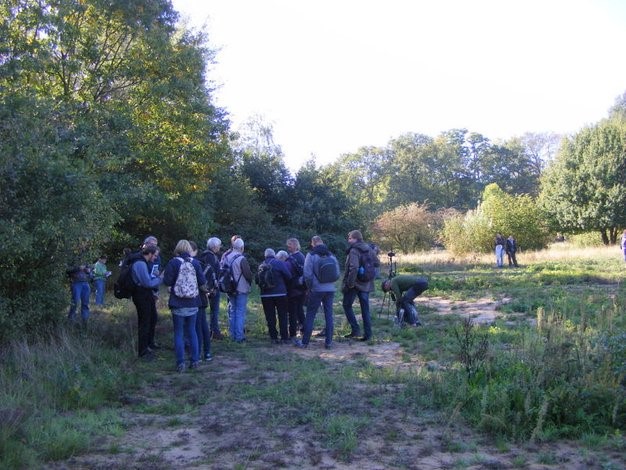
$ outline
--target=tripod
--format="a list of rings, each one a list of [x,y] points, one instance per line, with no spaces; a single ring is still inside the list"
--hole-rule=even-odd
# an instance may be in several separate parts
[[[387,254],[388,258],[388,273],[387,280],[392,279],[396,274],[397,262],[393,261],[395,254],[392,250]],[[384,309],[386,308],[386,315],[388,319],[392,302],[392,301],[390,292],[384,292],[383,299],[378,314],[379,318]]]

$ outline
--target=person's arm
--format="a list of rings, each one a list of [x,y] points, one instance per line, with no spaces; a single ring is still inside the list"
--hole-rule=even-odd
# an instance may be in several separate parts
[[[351,248],[348,254],[346,266],[346,271],[344,275],[344,287],[350,288],[354,288],[356,283],[358,271],[359,263],[359,254],[357,249]]]
[[[148,271],[146,263],[141,261],[134,262],[132,267],[133,277],[136,282],[142,287],[149,288],[156,288],[160,285],[161,281],[161,277],[152,277]]]

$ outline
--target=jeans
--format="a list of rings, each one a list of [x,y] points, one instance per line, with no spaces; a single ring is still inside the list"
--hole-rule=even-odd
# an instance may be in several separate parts
[[[288,297],[288,305],[289,327],[289,336],[294,338],[297,334],[298,326],[303,328],[305,320],[304,309],[304,305],[306,296],[305,292],[301,294]]]
[[[95,288],[95,304],[98,305],[104,305],[104,300],[106,283],[106,279],[96,279],[94,280]]]
[[[324,311],[325,319],[325,329],[326,333],[325,338],[325,343],[328,347],[332,342],[334,329],[333,318],[333,308],[334,292],[310,292],[307,305],[307,309],[304,326],[304,330],[302,342],[305,345],[309,343],[316,314],[321,303]]]
[[[245,340],[244,327],[246,318],[248,295],[247,293],[238,293],[233,295],[228,295],[230,304],[229,311],[230,316],[229,319],[229,331],[233,340],[237,342],[241,342]]]
[[[496,257],[496,262],[498,267],[503,267],[504,249],[505,248],[501,245],[496,245],[495,251]]]
[[[74,321],[78,304],[80,301],[81,307],[81,319],[86,322],[90,315],[89,304],[91,290],[88,282],[84,281],[80,281],[71,283],[71,302],[68,317],[69,320]]]
[[[199,349],[203,352],[204,356],[209,355],[211,351],[211,340],[210,336],[209,327],[207,320],[206,307],[200,307],[196,316],[196,332],[198,340],[198,345]]]
[[[286,294],[281,296],[269,297],[262,297],[261,299],[264,312],[268,328],[269,335],[271,339],[278,339],[278,332],[276,328],[276,318],[278,315],[278,321],[281,340],[289,340],[288,331],[288,302]]]
[[[198,362],[199,358],[198,338],[195,330],[197,312],[198,308],[183,308],[179,309],[172,309],[172,315],[174,331],[174,338],[176,361],[176,365],[184,364],[185,360],[185,351],[184,338],[186,333],[189,339],[191,363]],[[190,311],[196,311],[189,316]]]
[[[210,318],[210,330],[212,334],[216,335],[220,335],[219,320],[220,298],[220,291],[217,289],[213,297],[209,298]]]
[[[371,319],[369,305],[369,292],[361,291],[355,288],[345,290],[343,298],[343,308],[347,319],[352,329],[352,333],[358,335],[360,331],[359,324],[355,316],[352,305],[356,297],[358,297],[363,321],[364,333],[364,338],[370,339],[372,335],[371,324]]]

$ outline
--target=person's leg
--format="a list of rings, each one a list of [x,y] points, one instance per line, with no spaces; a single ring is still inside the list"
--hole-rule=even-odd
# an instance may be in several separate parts
[[[88,282],[79,283],[80,287],[81,309],[81,317],[84,323],[87,321],[90,315],[89,305],[91,290]]]
[[[94,283],[95,285],[95,303],[98,305],[104,305],[104,299],[106,280],[104,279],[96,279]]]
[[[301,328],[303,328],[304,323],[305,319],[304,306],[306,298],[306,294],[304,292],[303,294],[296,296],[296,305],[295,307],[297,320],[300,327]]]
[[[289,337],[292,338],[297,337],[298,321],[296,309],[296,296],[292,296],[287,298],[288,308],[288,323]]]
[[[222,337],[219,326],[219,319],[220,297],[220,292],[218,291],[209,299],[210,317],[210,328],[213,339],[221,339]]]
[[[174,346],[175,352],[176,364],[178,369],[184,368],[185,361],[184,354],[184,331],[185,317],[180,316],[172,313],[172,317],[174,333]]]
[[[190,358],[191,366],[194,367],[196,366],[199,360],[199,350],[198,337],[196,333],[196,329],[197,313],[192,315],[186,316],[184,318],[185,326],[190,342]]]
[[[349,323],[351,327],[351,331],[350,336],[360,336],[360,327],[356,319],[353,309],[352,305],[357,295],[358,290],[354,288],[348,290],[344,292],[342,304],[346,318]]]
[[[133,295],[132,299],[137,309],[138,331],[138,340],[137,347],[139,357],[144,356],[149,350],[149,334],[152,297],[151,292],[139,291]]]
[[[228,310],[229,332],[231,339],[236,340],[236,330],[235,315],[235,311],[237,295],[228,295],[227,297],[228,301],[227,306]]]
[[[245,322],[246,318],[247,302],[248,294],[238,293],[234,298],[233,313],[234,321],[233,319],[234,329],[234,337],[235,341],[240,342],[245,341]]]
[[[363,320],[364,330],[364,335],[363,339],[367,340],[371,339],[372,335],[371,318],[369,304],[369,292],[358,291],[358,296]]]
[[[271,340],[278,340],[278,332],[276,326],[276,315],[274,299],[267,297],[261,298],[263,310],[265,316],[266,322],[268,329],[268,333]]]
[[[287,296],[283,296],[279,297],[275,297],[274,300],[278,317],[278,321],[279,329],[281,340],[285,341],[289,341],[288,320],[289,315],[288,308],[288,301]]]
[[[211,341],[208,322],[207,320],[206,307],[200,307],[197,314],[196,319],[196,332],[198,339],[198,344],[199,352],[201,352],[203,358],[210,357]]]
[[[305,345],[309,344],[315,318],[317,312],[320,304],[320,300],[322,296],[322,293],[316,292],[310,292],[309,296],[309,300],[307,306],[307,311],[304,324],[303,331],[302,343]]]
[[[77,306],[80,300],[81,290],[79,283],[75,282],[76,283],[71,283],[70,287],[71,301],[69,310],[68,315],[68,319],[72,321],[75,320]]]
[[[322,303],[324,311],[325,321],[326,336],[325,337],[325,346],[330,347],[332,343],[334,330],[333,311],[334,292],[323,292]],[[319,300],[316,304],[319,305]]]

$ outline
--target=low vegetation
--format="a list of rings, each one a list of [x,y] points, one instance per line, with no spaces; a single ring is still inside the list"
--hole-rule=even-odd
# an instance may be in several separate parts
[[[249,343],[243,346],[226,341],[214,342],[215,361],[196,372],[175,374],[172,351],[165,349],[153,363],[135,362],[135,318],[130,302],[113,302],[105,310],[94,314],[87,328],[60,327],[34,342],[16,341],[3,349],[0,377],[0,468],[25,468],[66,463],[116,468],[167,461],[173,467],[190,463],[241,468],[315,466],[327,462],[359,462],[361,458],[388,467],[409,467],[434,456],[455,469],[480,464],[491,467],[524,467],[532,463],[556,467],[579,464],[593,468],[624,468],[626,422],[626,339],[624,263],[613,249],[571,249],[561,245],[546,251],[520,254],[520,269],[496,269],[490,257],[451,259],[444,252],[400,257],[398,271],[427,275],[431,286],[419,303],[424,328],[397,329],[378,292],[372,300],[375,338],[366,346],[341,338],[349,330],[336,303],[336,348],[325,354],[316,342],[304,353],[288,346],[270,347],[258,298],[250,298]],[[495,321],[483,324],[462,313],[443,315],[432,306],[436,299],[475,301],[487,297],[499,305]],[[203,435],[209,440],[196,457],[173,461],[168,452],[190,450]],[[136,437],[168,432],[175,436],[163,449]],[[168,344],[172,331],[163,305],[159,336]],[[559,453],[557,443],[574,442],[575,454]]]

